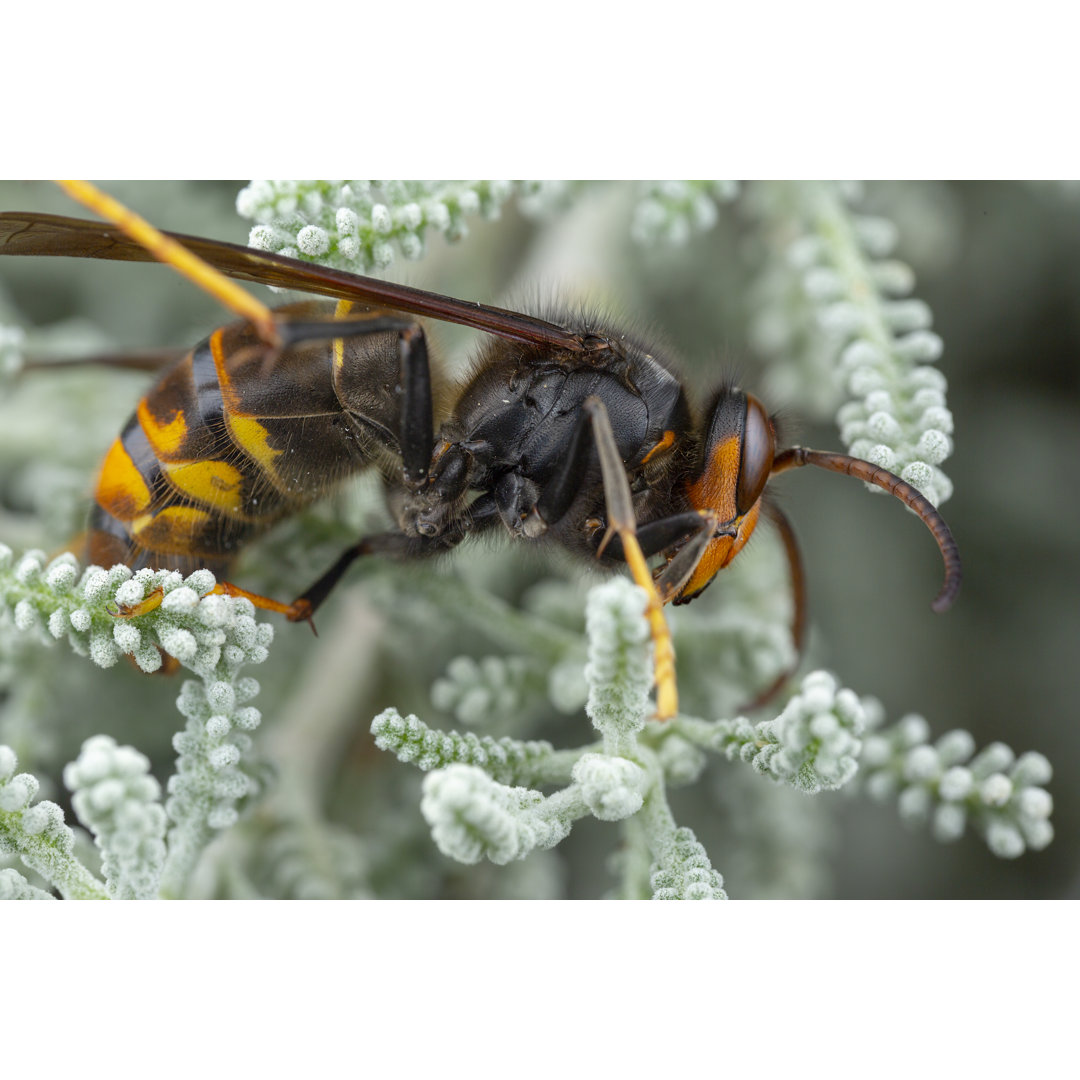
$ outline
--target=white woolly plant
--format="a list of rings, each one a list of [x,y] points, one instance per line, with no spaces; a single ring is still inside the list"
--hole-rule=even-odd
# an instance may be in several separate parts
[[[99,735],[85,741],[77,760],[64,769],[64,781],[72,794],[72,805],[81,822],[91,831],[102,856],[102,868],[111,897],[119,899],[149,899],[157,895],[166,856],[165,831],[167,822],[159,784],[149,773],[149,759],[132,747],[120,746],[109,736]]]
[[[376,745],[427,771],[421,808],[443,853],[470,864],[484,858],[502,864],[558,843],[569,833],[574,821],[588,814],[625,825],[620,896],[722,897],[722,881],[691,832],[677,826],[666,801],[666,786],[693,783],[706,766],[705,750],[752,762],[757,770],[809,793],[839,788],[855,775],[865,720],[861,700],[825,672],[812,673],[778,718],[754,726],[744,719],[711,722],[683,715],[669,725],[646,724],[652,675],[648,631],[643,617],[644,594],[621,578],[593,588],[586,605],[588,647],[586,711],[602,742],[571,751],[556,751],[549,743],[434,731],[414,716],[403,719],[394,708],[383,711],[372,724]],[[475,685],[481,667],[468,668],[473,691],[490,707],[495,699]],[[561,789],[546,797],[536,786],[561,783]]]
[[[734,181],[693,181],[667,180],[644,182],[641,186],[641,196],[634,210],[631,233],[635,240],[644,245],[651,245],[661,242],[673,245],[684,244],[694,234],[708,231],[717,223],[719,203],[732,201],[739,192],[739,184]]]
[[[600,743],[572,751],[556,751],[549,743],[436,733],[413,716],[403,719],[394,708],[385,710],[371,724],[378,746],[426,770],[421,808],[441,852],[464,863],[474,863],[484,858],[501,865],[558,843],[568,835],[575,821],[590,814],[603,821],[619,822],[640,816],[633,833],[646,848],[653,895],[659,898],[725,898],[722,881],[689,830],[677,828],[665,798],[665,757],[640,740],[650,708],[651,652],[643,591],[618,577],[591,590],[586,606],[589,658],[585,673],[588,689],[587,714],[601,737]],[[561,784],[555,793],[546,796],[532,785]],[[680,761],[671,760],[666,771],[683,772]]]
[[[173,739],[178,756],[164,808],[158,805],[160,793],[142,754],[104,738],[91,739],[65,774],[79,818],[94,834],[102,854],[106,883],[102,889],[83,867],[73,868],[69,834],[60,809],[50,802],[29,806],[38,783],[26,774],[8,776],[0,804],[13,815],[4,818],[3,850],[16,854],[65,895],[108,895],[118,897],[181,896],[198,857],[216,833],[237,821],[239,800],[254,794],[258,787],[242,765],[262,716],[249,702],[258,692],[258,682],[240,673],[245,665],[264,662],[274,631],[269,624],[255,622],[253,605],[246,599],[213,594],[214,576],[203,569],[184,578],[176,572],[89,567],[81,574],[74,556],[62,555],[47,564],[41,552],[28,552],[16,561],[10,549],[0,544],[0,612],[7,611],[17,629],[51,645],[60,640],[101,667],[110,667],[125,653],[147,673],[158,670],[166,653],[200,677],[183,683],[177,705],[188,723]],[[122,609],[139,604],[160,592],[160,605],[146,613],[120,618]],[[4,763],[14,770],[14,754],[8,749]],[[163,843],[166,813],[171,824]]]
[[[408,259],[419,259],[424,254],[426,233],[430,230],[454,241],[467,235],[469,217],[497,218],[507,200],[516,195],[518,208],[528,217],[541,218],[566,205],[583,184],[563,181],[251,181],[237,196],[237,213],[256,222],[249,234],[250,246],[339,268],[363,271],[387,269],[398,253]],[[734,181],[666,181],[644,182],[628,228],[635,239],[642,244],[681,244],[695,233],[707,231],[716,223],[719,203],[732,201],[740,189]]]
[[[857,771],[862,736],[866,722],[864,708],[857,695],[849,689],[839,689],[834,677],[825,671],[814,671],[803,678],[799,692],[792,696],[778,717],[752,725],[745,717],[710,724],[686,718],[677,720],[676,729],[693,742],[751,764],[758,772],[788,783],[809,794],[838,789],[850,781]]]
[[[1003,858],[1017,858],[1028,849],[1041,850],[1052,841],[1054,833],[1049,819],[1054,805],[1044,786],[1052,777],[1051,763],[1040,753],[1028,752],[1018,756],[1004,743],[994,742],[977,753],[973,737],[964,730],[949,731],[931,743],[930,727],[923,717],[913,713],[884,728],[884,710],[874,698],[864,700],[870,733],[866,738],[862,756],[865,790],[879,802],[896,798],[902,819],[913,824],[930,824],[934,837],[943,843],[959,839],[969,825],[982,835],[993,854]]]
[[[1049,766],[1040,754],[1027,754],[1015,761],[1010,750],[996,743],[962,768],[974,749],[970,734],[954,731],[929,748],[926,721],[909,719],[880,733],[880,707],[873,698],[861,698],[825,671],[811,672],[775,718],[753,723],[744,717],[709,721],[684,714],[667,724],[647,723],[652,672],[643,593],[622,577],[592,588],[585,606],[588,647],[586,712],[601,741],[572,750],[556,750],[549,742],[441,732],[390,707],[371,724],[377,746],[426,771],[421,809],[441,852],[466,864],[486,859],[500,866],[561,842],[584,815],[621,823],[624,836],[617,862],[622,878],[615,894],[629,898],[723,898],[723,881],[691,831],[675,824],[665,789],[697,781],[711,753],[746,763],[765,777],[809,795],[840,789],[867,769],[866,787],[877,799],[900,789],[901,815],[910,820],[933,817],[935,837],[955,840],[970,819],[996,854],[1007,858],[1049,844],[1051,800],[1041,785],[1049,779]],[[484,665],[457,664],[458,684],[467,683],[487,718],[501,700],[492,687],[480,688]],[[436,694],[449,706],[464,700],[444,685]],[[502,700],[512,707],[520,700],[510,692]],[[501,726],[514,726],[512,714]],[[556,786],[550,795],[538,788]]]
[[[775,396],[823,414],[838,407],[837,422],[850,453],[896,473],[938,505],[950,497],[953,485],[939,467],[952,452],[953,418],[945,403],[946,379],[937,368],[929,366],[943,354],[943,340],[931,330],[932,315],[926,303],[911,297],[915,278],[910,266],[891,257],[898,241],[898,232],[890,220],[851,208],[861,192],[860,186],[824,183],[760,183],[749,188],[745,205],[759,226],[758,247],[764,265],[754,291],[752,337],[758,348],[773,360],[769,375]]]
[[[35,801],[39,786],[38,780],[30,774],[16,773],[17,757],[10,747],[0,744],[0,854],[17,856],[27,868],[37,873],[67,899],[102,899],[108,895],[106,888],[73,854],[75,836],[65,822],[62,808],[50,800]],[[33,886],[16,871],[8,867],[5,888],[10,899],[46,899],[50,894]]]
[[[995,742],[976,755],[974,738],[965,730],[950,731],[931,744],[929,724],[915,713],[884,729],[884,712],[878,700],[840,688],[829,672],[811,672],[777,718],[752,724],[745,718],[707,722],[679,716],[673,728],[698,745],[752,765],[755,770],[809,794],[836,789],[852,781],[861,770],[863,789],[878,802],[897,797],[901,818],[912,824],[931,823],[934,837],[943,843],[961,838],[969,823],[983,836],[994,855],[1015,859],[1027,849],[1041,850],[1053,840],[1052,798],[1044,788],[1053,772],[1045,756],[1031,751],[1018,757],[1007,745]]]
[[[497,217],[503,204],[515,192],[513,183],[505,181],[253,181],[236,196],[239,215],[255,221],[248,240],[252,247],[294,257],[309,258],[321,264],[362,271],[386,269],[393,261],[395,250],[410,260],[420,258],[425,251],[425,235],[428,229],[454,240],[466,235],[469,216]]]

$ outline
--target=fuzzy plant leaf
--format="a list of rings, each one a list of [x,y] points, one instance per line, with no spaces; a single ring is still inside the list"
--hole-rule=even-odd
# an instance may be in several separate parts
[[[271,675],[287,720],[265,733],[248,665],[266,660],[273,635],[248,602],[213,594],[214,576],[79,567],[74,558],[0,548],[0,721],[3,737],[37,768],[75,756],[60,728],[66,678],[130,659],[148,673],[173,657],[191,676],[178,687],[156,679],[184,719],[172,742],[177,765],[162,794],[147,765],[167,758],[169,729],[147,723],[143,753],[105,736],[92,737],[65,771],[74,810],[101,854],[101,882],[77,857],[80,842],[8,748],[0,748],[0,849],[27,869],[0,868],[0,898],[50,898],[35,873],[62,897],[238,896],[343,897],[562,890],[559,845],[588,816],[616,854],[613,893],[640,899],[722,899],[727,879],[797,896],[823,891],[829,798],[791,801],[844,787],[896,802],[903,817],[950,841],[972,827],[1004,858],[1046,846],[1052,837],[1049,762],[995,743],[978,753],[969,734],[954,731],[935,740],[920,716],[885,727],[880,707],[816,671],[771,718],[754,723],[732,712],[789,667],[793,657],[784,565],[767,541],[740,556],[740,565],[699,605],[670,612],[684,714],[668,724],[651,723],[652,649],[641,591],[620,576],[594,587],[521,569],[521,554],[455,552],[451,571],[368,560],[354,571],[365,587],[335,596],[343,612],[364,611],[348,636],[324,629],[318,656]],[[532,270],[544,271],[544,247],[625,252],[626,233],[649,245],[678,244],[713,227],[736,192],[748,218],[739,243],[756,256],[752,340],[769,364],[776,405],[835,416],[849,451],[898,472],[938,503],[952,490],[942,468],[953,448],[945,380],[933,365],[944,350],[910,268],[896,258],[900,237],[891,220],[867,212],[854,185],[663,181],[640,187],[632,221],[605,183],[278,181],[249,184],[236,200],[258,246],[353,270],[382,269],[397,257],[417,258],[435,233],[451,241],[510,204],[531,217]],[[63,351],[32,330],[0,329],[0,383],[14,375],[0,410],[4,538],[14,547],[63,543],[87,486],[86,464],[116,433],[101,401],[72,378],[21,371],[22,358],[104,351],[79,329]],[[411,702],[430,684],[433,704],[471,732],[443,731],[390,708],[371,723],[376,746],[426,773],[421,782],[355,784],[355,718],[372,656],[380,695],[401,689]],[[345,520],[336,507],[315,508],[252,549],[256,579],[314,574],[325,552],[385,512],[376,494]],[[722,859],[675,819],[667,792],[691,784],[722,802]],[[278,770],[274,795],[247,812],[265,787],[255,756],[268,748]],[[571,228],[556,246],[542,219],[565,209]],[[380,826],[360,839],[330,818],[355,822],[374,814]],[[871,193],[907,231],[902,209],[880,189]],[[47,472],[66,469],[66,500]],[[771,811],[748,807],[758,789]],[[154,698],[145,685],[130,700]]]
[[[518,656],[485,656],[479,662],[468,656],[459,656],[450,662],[444,675],[433,683],[431,693],[432,704],[438,709],[451,712],[459,722],[471,727],[487,727],[506,717],[525,712],[547,700],[547,681],[543,666],[530,658]]]
[[[35,777],[26,773],[16,773],[17,759],[13,749],[0,744],[0,853],[18,856],[26,867],[36,872],[68,899],[102,899],[107,897],[106,887],[74,856],[74,835],[64,820],[63,810],[56,803],[46,800],[34,802],[40,785]],[[17,881],[8,887],[23,889]]]
[[[495,781],[505,784],[522,784],[535,783],[543,776],[551,774],[555,750],[546,740],[525,742],[505,737],[497,739],[469,732],[464,734],[440,732],[427,726],[413,714],[403,719],[395,708],[388,708],[373,719],[371,730],[377,748],[393,753],[400,761],[414,764],[424,771],[448,767],[452,764],[465,764],[482,770]]]
[[[727,899],[722,876],[712,867],[704,848],[696,839],[692,831],[685,828],[677,831],[670,847],[662,861],[658,861],[650,879],[654,900],[708,900]]]
[[[398,253],[409,259],[419,259],[424,253],[426,232],[434,231],[453,241],[467,235],[469,217],[495,218],[514,191],[513,183],[501,181],[262,181],[251,182],[237,196],[237,213],[256,222],[249,235],[249,246],[344,269],[367,271],[386,269]]]
[[[602,744],[555,752],[551,745],[433,731],[414,716],[403,719],[395,709],[384,710],[372,723],[377,745],[426,770],[421,808],[437,846],[445,855],[470,865],[484,859],[500,865],[523,858],[531,852],[553,847],[568,835],[575,821],[590,814],[602,821],[624,823],[642,848],[641,857],[626,865],[655,865],[658,875],[655,894],[663,898],[723,898],[722,881],[690,833],[675,826],[663,789],[667,769],[684,782],[702,767],[702,754],[684,738],[642,739],[653,681],[645,592],[620,576],[591,589],[586,605],[588,647],[586,712],[602,739]],[[549,796],[528,784],[562,784]]]
[[[646,598],[644,591],[630,586],[624,578],[616,578],[592,589],[586,608],[586,627],[589,645],[585,676],[588,687],[586,713],[603,738],[605,753],[613,755],[631,755],[636,745],[636,736],[643,730],[649,707],[649,692],[652,686],[651,643],[648,623],[645,618]]]
[[[7,900],[54,900],[55,896],[31,884],[13,868],[0,869],[0,901]]]
[[[851,780],[857,771],[865,714],[859,698],[849,689],[839,689],[834,677],[822,670],[804,676],[799,692],[792,697],[778,717],[752,725],[744,718],[707,725],[689,720],[680,726],[683,733],[726,755],[730,761],[737,758],[750,764],[759,772],[788,783],[809,794],[840,788]]]
[[[66,554],[46,563],[41,552],[28,552],[16,561],[10,549],[0,544],[0,609],[8,610],[17,629],[49,645],[65,638],[73,650],[102,667],[110,667],[126,653],[147,673],[158,670],[166,653],[201,678],[183,683],[177,705],[187,724],[175,738],[177,772],[169,781],[165,810],[171,820],[161,887],[165,895],[178,896],[202,851],[217,832],[236,823],[239,800],[257,793],[258,783],[241,767],[252,748],[251,734],[261,722],[261,712],[250,703],[260,689],[256,680],[241,674],[244,665],[265,662],[273,635],[272,625],[255,622],[253,605],[246,599],[213,593],[216,582],[210,571],[199,570],[185,578],[176,572],[143,570],[134,573],[120,564],[107,571],[91,566],[80,574],[77,560]],[[149,878],[140,873],[117,889],[145,889]],[[123,613],[146,603],[151,609],[125,618]]]
[[[0,544],[0,607],[9,610],[16,628],[48,644],[64,639],[79,656],[87,656],[100,667],[111,667],[126,653],[148,674],[159,670],[165,653],[205,679],[232,678],[244,663],[263,663],[274,631],[270,624],[256,624],[253,605],[245,599],[213,594],[216,581],[209,571],[199,570],[185,578],[175,571],[132,570],[120,564],[106,570],[92,565],[81,572],[76,557],[66,553],[48,562],[41,551],[31,551],[16,559],[8,546]],[[129,618],[121,616],[125,609],[137,607],[157,595],[161,602],[150,610]]]
[[[63,778],[72,795],[72,804],[81,822],[91,830],[102,855],[102,867],[110,897],[114,899],[148,899],[157,896],[166,853],[165,842],[166,815],[160,801],[161,791],[157,780],[149,774],[149,760],[132,747],[120,746],[109,736],[99,735],[86,741],[77,760],[66,767]]]
[[[530,788],[501,785],[476,766],[453,764],[425,776],[421,809],[432,830],[433,839],[444,854],[466,864],[475,863],[486,857],[498,866],[522,858],[533,850],[553,847],[570,832],[570,822],[564,808]]]
[[[732,201],[738,193],[739,185],[734,181],[690,181],[669,180],[644,182],[641,186],[641,196],[634,210],[631,231],[633,238],[647,247],[660,242],[676,246],[684,244],[696,233],[706,232],[714,226],[718,218],[718,203]]]
[[[767,252],[754,295],[754,343],[775,360],[771,373],[777,400],[798,400],[823,412],[840,406],[835,418],[850,453],[899,475],[937,505],[949,499],[953,485],[939,467],[952,452],[953,418],[945,403],[946,377],[932,365],[943,354],[943,340],[931,329],[932,315],[926,303],[910,297],[915,277],[909,266],[891,257],[899,236],[891,220],[859,212],[853,206],[861,190],[857,185],[772,183],[755,185],[745,204],[764,232]]]
[[[178,754],[176,772],[169,780],[165,807],[172,824],[168,834],[168,853],[162,880],[162,892],[168,896],[179,896],[201,852],[217,832],[233,826],[239,818],[239,801],[259,794],[258,780],[243,767],[253,748],[252,734],[261,722],[261,711],[247,703],[258,693],[258,682],[249,677],[239,679],[207,682],[185,681],[176,705],[187,720],[185,730],[174,736],[173,745]]]
[[[866,738],[862,758],[867,793],[880,802],[896,798],[902,819],[912,824],[930,824],[934,837],[943,843],[957,840],[970,825],[982,836],[993,853],[1002,858],[1017,858],[1029,849],[1042,850],[1052,841],[1054,833],[1050,818],[1053,808],[1052,796],[1045,788],[1052,776],[1051,764],[1042,754],[1031,751],[1018,756],[1005,743],[995,742],[976,754],[975,739],[966,731],[954,730],[931,742],[930,727],[923,717],[912,713],[888,727],[883,726],[884,712],[878,701],[867,699],[871,732]]]

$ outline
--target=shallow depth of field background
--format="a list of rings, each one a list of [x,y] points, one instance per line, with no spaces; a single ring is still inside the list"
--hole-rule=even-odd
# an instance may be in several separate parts
[[[892,500],[872,497],[853,481],[805,469],[775,483],[802,541],[809,579],[814,660],[856,691],[880,696],[891,722],[909,711],[924,714],[936,736],[956,726],[972,731],[980,748],[993,740],[1044,753],[1054,765],[1055,841],[1048,849],[1007,863],[992,856],[976,835],[946,846],[900,824],[895,807],[840,793],[792,799],[790,815],[810,814],[808,838],[822,872],[812,891],[841,898],[1080,896],[1078,749],[1080,745],[1080,482],[1080,187],[1054,184],[870,184],[864,204],[893,219],[902,237],[897,254],[917,272],[915,296],[928,302],[946,349],[939,365],[948,378],[956,450],[943,467],[956,491],[942,509],[960,544],[966,579],[956,608],[939,617],[929,607],[941,578],[940,560],[929,534]],[[419,286],[510,306],[559,290],[589,297],[662,329],[683,359],[689,382],[701,395],[734,367],[743,386],[760,392],[765,380],[746,336],[748,268],[740,256],[748,227],[736,204],[722,209],[719,227],[678,249],[636,247],[628,238],[634,188],[601,188],[568,213],[540,226],[508,207],[498,223],[476,222],[468,239],[450,247],[435,239],[425,261],[394,264],[392,274]],[[503,869],[453,867],[435,851],[418,812],[417,774],[371,748],[370,717],[390,703],[448,727],[426,700],[430,673],[454,653],[486,654],[493,646],[434,626],[428,639],[399,642],[364,606],[361,585],[336,596],[321,639],[284,624],[259,679],[269,758],[274,711],[334,700],[319,671],[340,687],[342,664],[357,669],[334,706],[346,719],[334,728],[340,755],[327,796],[328,813],[351,832],[395,837],[402,851],[383,895],[485,896]],[[27,424],[22,450],[0,439],[0,539],[14,547],[61,548],[82,514],[97,460],[134,405],[146,379],[114,372],[49,375],[85,388],[82,411],[56,413],[48,385],[1,390],[0,424]],[[81,317],[120,347],[193,343],[222,319],[216,304],[162,268],[57,260],[0,260],[0,290],[28,328]],[[122,665],[105,673],[60,650],[26,662],[54,666],[48,701],[20,706],[49,714],[33,771],[56,776],[87,735],[106,731],[150,754],[159,777],[169,772],[176,687]],[[238,183],[117,183],[108,188],[162,227],[243,242],[249,227],[232,210]],[[672,798],[678,821],[695,829],[733,896],[742,894],[732,872],[740,839],[725,827],[723,805],[746,784],[767,783],[742,766],[719,764],[712,779]],[[544,891],[583,897],[600,895],[612,883],[603,862],[616,838],[612,828],[585,820],[546,863]],[[537,560],[505,548],[497,556],[460,553],[460,571],[511,598],[546,570]],[[0,183],[0,207],[82,215],[46,184]],[[791,440],[823,449],[841,448],[834,425],[807,423],[794,400],[780,403]],[[535,734],[562,746],[589,741],[582,716]],[[450,329],[440,337],[460,360],[468,335]],[[311,576],[305,567],[281,592],[290,598]],[[354,628],[352,639],[334,636],[342,624]],[[41,793],[63,802],[63,788]]]

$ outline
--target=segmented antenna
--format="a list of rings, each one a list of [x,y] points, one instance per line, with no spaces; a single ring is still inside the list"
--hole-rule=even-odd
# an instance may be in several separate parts
[[[773,460],[772,476],[796,467],[809,465],[852,476],[881,488],[896,497],[917,513],[935,538],[941,552],[945,567],[945,579],[942,587],[932,604],[934,612],[943,612],[949,608],[958,594],[962,577],[961,563],[957,544],[947,524],[930,501],[910,484],[888,471],[863,460],[840,454],[795,447],[779,453]]]

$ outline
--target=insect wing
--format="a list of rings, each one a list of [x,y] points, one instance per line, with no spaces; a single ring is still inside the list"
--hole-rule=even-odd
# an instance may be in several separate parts
[[[233,244],[175,233],[165,233],[199,257],[230,277],[262,284],[387,306],[402,312],[468,326],[505,339],[580,352],[587,347],[579,334],[523,313],[465,301],[395,283],[371,278]],[[0,254],[54,256],[142,262],[157,261],[146,249],[113,226],[89,220],[34,213],[0,212]]]

